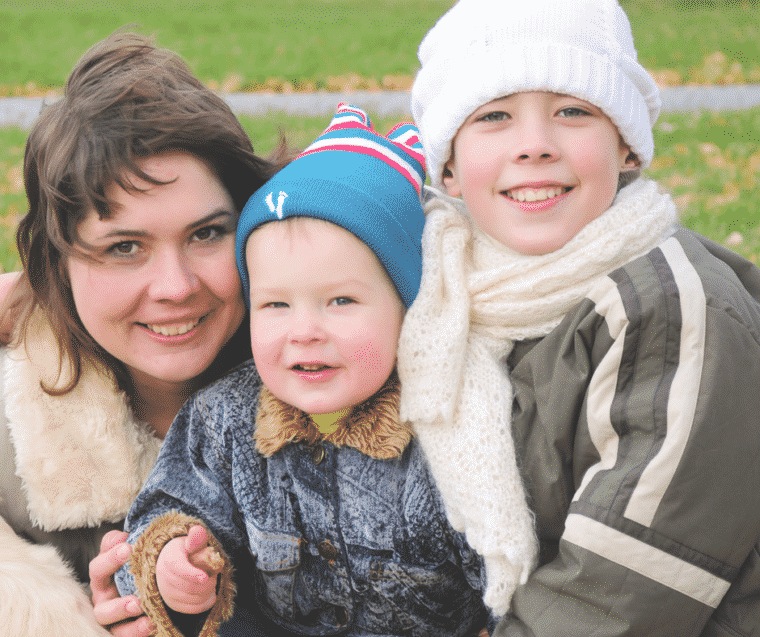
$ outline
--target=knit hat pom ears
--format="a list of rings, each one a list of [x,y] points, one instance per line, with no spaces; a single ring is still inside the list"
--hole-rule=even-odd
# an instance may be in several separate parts
[[[412,89],[412,113],[421,133],[432,185],[441,188],[444,166],[451,156],[452,140],[468,116],[481,106],[495,99],[523,91],[547,91],[575,96],[600,108],[617,127],[625,142],[646,167],[651,161],[654,151],[652,128],[660,112],[661,103],[657,84],[638,62],[628,18],[615,0],[460,0],[433,26],[417,50],[421,66]]]
[[[425,162],[417,128],[412,124],[398,124],[385,138],[375,132],[368,116],[363,110],[342,102],[329,126],[313,143],[251,196],[241,213],[236,235],[236,256],[243,287],[245,302],[249,304],[250,287],[245,250],[249,235],[262,224],[292,217],[311,217],[331,222],[349,231],[366,244],[380,260],[406,307],[411,305],[419,289],[422,267],[421,240],[424,218],[421,202],[421,193],[425,178]]]

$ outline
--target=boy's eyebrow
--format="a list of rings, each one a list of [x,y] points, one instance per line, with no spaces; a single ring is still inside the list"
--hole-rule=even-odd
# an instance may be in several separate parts
[[[336,282],[328,283],[324,285],[320,285],[317,289],[328,292],[334,289],[348,285],[357,285],[364,288],[369,288],[370,284],[357,279],[346,279]],[[251,275],[250,290],[252,294],[254,291],[266,293],[287,291],[288,287],[286,286],[260,286],[255,284],[255,274]]]

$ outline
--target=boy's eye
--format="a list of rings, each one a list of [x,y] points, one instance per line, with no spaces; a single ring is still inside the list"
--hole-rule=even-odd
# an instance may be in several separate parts
[[[505,120],[510,118],[509,114],[503,111],[491,111],[493,112],[488,112],[481,115],[477,118],[477,121],[490,122],[496,122]]]
[[[264,304],[263,307],[267,308],[278,309],[287,308],[288,304],[284,302],[275,301],[273,302],[269,302]]]
[[[351,304],[355,302],[352,298],[348,297],[337,297],[331,301],[331,305],[332,304],[339,306],[343,306]]]
[[[573,106],[561,109],[558,113],[559,117],[573,118],[591,114],[586,110],[579,107]]]

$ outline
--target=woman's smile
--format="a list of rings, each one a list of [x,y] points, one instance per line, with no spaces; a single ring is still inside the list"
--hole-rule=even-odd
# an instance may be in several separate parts
[[[130,177],[140,191],[128,192],[117,186],[110,187],[106,192],[113,215],[101,217],[93,210],[77,227],[78,244],[88,258],[69,258],[69,278],[80,319],[93,338],[113,356],[126,365],[136,383],[189,383],[209,367],[222,347],[242,323],[244,311],[233,248],[237,214],[230,196],[211,169],[198,159],[183,153],[171,153],[146,160],[142,169],[165,184],[155,185]]]

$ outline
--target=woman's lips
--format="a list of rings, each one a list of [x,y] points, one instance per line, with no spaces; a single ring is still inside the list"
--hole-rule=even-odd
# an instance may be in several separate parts
[[[160,336],[170,337],[183,335],[195,329],[208,315],[207,314],[197,319],[174,323],[139,323],[150,331]]]

